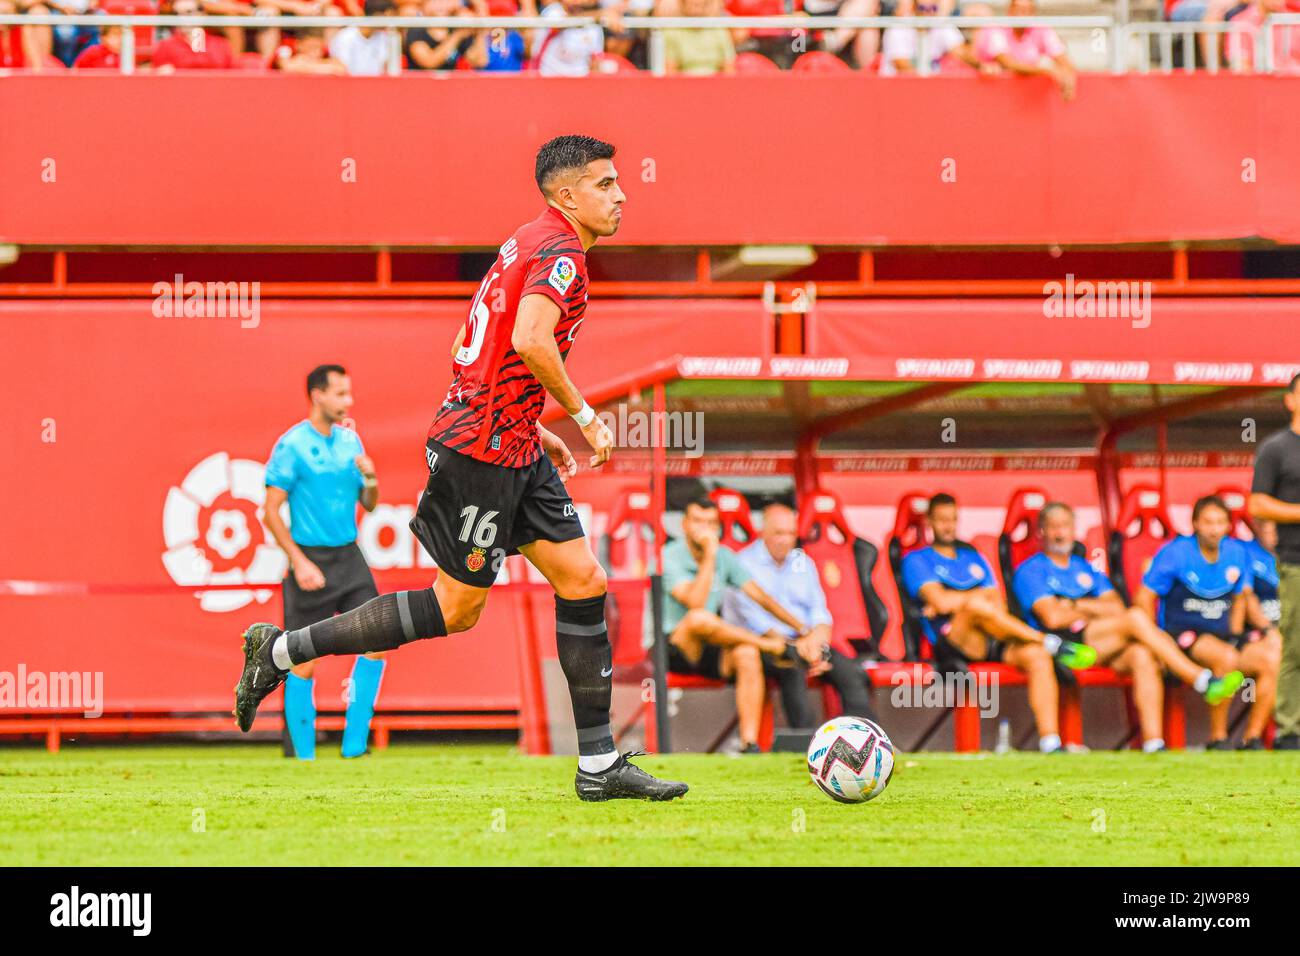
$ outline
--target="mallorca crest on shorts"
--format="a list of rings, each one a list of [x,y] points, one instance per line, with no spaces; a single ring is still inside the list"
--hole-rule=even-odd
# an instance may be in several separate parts
[[[486,553],[484,549],[475,547],[466,558],[466,566],[470,572],[477,572],[484,567]]]

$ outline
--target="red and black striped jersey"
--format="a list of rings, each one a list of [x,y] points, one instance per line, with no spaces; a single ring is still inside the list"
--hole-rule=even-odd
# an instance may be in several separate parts
[[[544,294],[557,303],[562,312],[553,334],[562,360],[566,358],[586,309],[588,281],[584,249],[571,223],[550,205],[537,219],[520,227],[502,247],[470,305],[463,344],[452,360],[452,385],[429,430],[428,436],[448,447],[488,463],[520,468],[532,464],[543,453],[536,427],[547,392],[512,347],[512,335],[519,304],[527,294]]]

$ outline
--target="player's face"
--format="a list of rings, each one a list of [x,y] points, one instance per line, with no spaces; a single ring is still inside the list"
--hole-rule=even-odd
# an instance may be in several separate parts
[[[929,520],[935,544],[951,545],[956,540],[957,528],[957,509],[955,505],[944,504],[934,507],[929,516]]]
[[[783,562],[795,546],[797,537],[796,520],[794,514],[784,509],[774,509],[767,514],[762,533],[762,538],[769,552],[775,561],[779,563]]]
[[[1063,509],[1058,508],[1052,510],[1044,525],[1043,532],[1045,550],[1050,554],[1057,555],[1069,555],[1073,549],[1075,541],[1074,519],[1071,513]]]
[[[1227,534],[1229,529],[1230,517],[1223,509],[1213,506],[1209,506],[1204,508],[1194,523],[1194,530],[1200,542],[1205,546],[1216,547]]]
[[[340,423],[346,418],[353,404],[353,398],[349,376],[330,372],[327,388],[312,391],[313,402],[321,409],[323,417],[331,423]]]
[[[705,538],[711,536],[716,538],[720,537],[721,525],[719,514],[716,509],[706,509],[693,505],[688,505],[683,517],[683,532],[689,542],[698,546],[702,544]]]
[[[595,235],[601,237],[613,236],[621,226],[622,206],[626,198],[617,181],[618,175],[611,160],[597,160],[587,164],[584,174],[579,177],[572,190],[572,200],[576,205],[574,217]]]

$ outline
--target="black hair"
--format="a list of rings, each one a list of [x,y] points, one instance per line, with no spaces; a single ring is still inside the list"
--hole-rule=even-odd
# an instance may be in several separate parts
[[[315,367],[307,376],[307,392],[309,396],[314,389],[328,389],[330,373],[335,373],[346,376],[346,370],[343,366],[335,364],[326,364]]]
[[[535,181],[543,195],[548,195],[548,184],[557,173],[567,170],[584,168],[590,162],[601,159],[612,159],[615,154],[615,146],[585,135],[564,135],[552,139],[538,150],[535,167]]]
[[[692,505],[704,510],[718,510],[718,505],[713,499],[706,495],[700,495],[692,497],[688,500],[683,508],[683,512]]]
[[[947,505],[956,505],[956,500],[952,495],[945,493],[938,493],[929,499],[926,515],[932,515],[935,509],[940,506]]]
[[[1300,373],[1296,373],[1290,381],[1288,388],[1288,392],[1295,392],[1297,388],[1297,385],[1300,385]]]
[[[379,16],[394,8],[395,5],[394,0],[365,0],[364,7],[364,16]]]
[[[1044,505],[1038,514],[1037,525],[1040,532],[1044,531],[1048,520],[1052,512],[1058,510],[1064,510],[1073,516],[1074,512],[1073,508],[1064,502],[1056,501],[1052,501]]]
[[[1197,500],[1193,506],[1192,517],[1193,522],[1197,521],[1204,510],[1209,507],[1218,507],[1231,519],[1232,515],[1232,511],[1221,497],[1217,495],[1207,495]]]

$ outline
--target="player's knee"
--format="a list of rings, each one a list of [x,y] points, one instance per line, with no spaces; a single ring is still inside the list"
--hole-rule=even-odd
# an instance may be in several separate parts
[[[976,616],[987,617],[996,612],[997,608],[993,601],[985,595],[975,595],[970,598],[966,605],[967,610]]]
[[[1053,668],[1051,656],[1041,644],[1029,644],[1024,647],[1021,655],[1022,665],[1027,672],[1051,672]]]
[[[761,653],[755,645],[742,644],[734,647],[732,652],[733,662],[737,672],[744,672],[748,673],[761,672],[762,668]]]
[[[1134,645],[1129,648],[1126,654],[1128,665],[1134,676],[1138,677],[1153,678],[1159,675],[1159,666],[1152,652],[1143,645]]]
[[[716,617],[711,613],[699,608],[688,610],[683,619],[683,623],[690,634],[706,634],[712,630]]]

